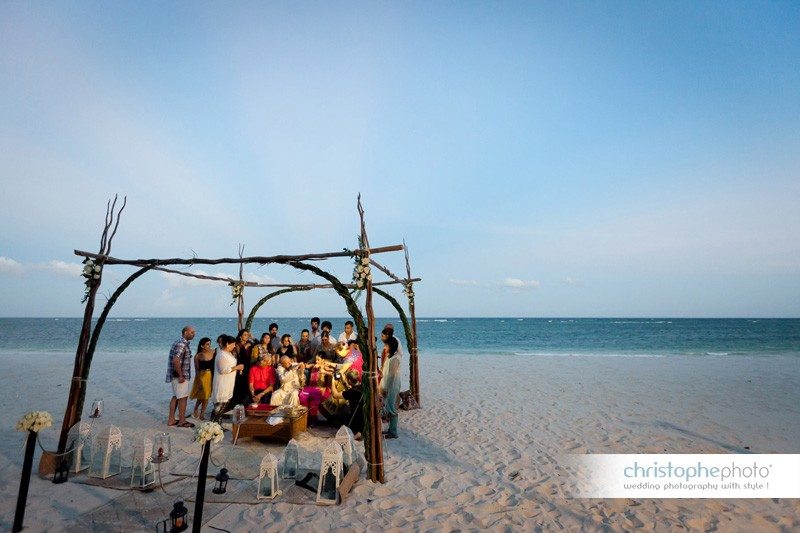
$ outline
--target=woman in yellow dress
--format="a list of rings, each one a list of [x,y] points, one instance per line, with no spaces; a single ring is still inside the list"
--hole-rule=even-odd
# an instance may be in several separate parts
[[[195,377],[190,394],[190,398],[197,400],[193,412],[193,417],[200,420],[205,420],[205,413],[209,399],[212,393],[212,380],[213,376],[215,352],[211,347],[211,340],[208,338],[202,338],[199,343],[197,353],[194,360],[195,372]]]

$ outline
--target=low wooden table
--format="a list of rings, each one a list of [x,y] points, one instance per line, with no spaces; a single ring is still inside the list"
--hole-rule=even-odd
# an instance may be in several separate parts
[[[242,424],[233,424],[232,435],[232,442],[234,446],[240,437],[264,437],[287,442],[301,433],[306,431],[308,410],[302,406],[293,408],[277,408],[268,415],[258,414],[249,414]]]

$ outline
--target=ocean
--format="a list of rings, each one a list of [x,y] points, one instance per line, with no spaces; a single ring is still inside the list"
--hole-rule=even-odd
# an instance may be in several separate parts
[[[760,356],[783,355],[800,356],[800,319],[701,319],[549,318],[442,318],[418,318],[419,347],[421,355],[444,356],[451,354],[482,355],[489,354],[537,357],[578,355],[585,356],[651,357],[688,356]],[[104,325],[97,352],[116,354],[166,351],[186,324],[197,327],[197,341],[202,337],[214,338],[223,333],[236,335],[236,318],[111,318]],[[0,353],[40,352],[75,352],[80,330],[81,318],[0,318]],[[257,318],[252,332],[259,336],[273,320],[278,323],[280,333],[290,332],[296,340],[301,330],[308,327],[309,318]],[[402,326],[398,318],[379,318],[377,324],[393,323],[402,340]],[[334,323],[334,334],[339,335],[346,319],[321,317]]]

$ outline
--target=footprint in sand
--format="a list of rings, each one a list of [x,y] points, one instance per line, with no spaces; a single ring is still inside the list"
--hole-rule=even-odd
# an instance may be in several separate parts
[[[441,475],[426,474],[422,476],[419,480],[420,484],[425,488],[437,489],[441,483],[442,479]]]

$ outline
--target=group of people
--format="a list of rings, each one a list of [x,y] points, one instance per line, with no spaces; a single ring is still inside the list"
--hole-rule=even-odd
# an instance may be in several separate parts
[[[180,427],[195,427],[185,418],[189,398],[196,400],[192,417],[204,421],[209,402],[213,403],[212,420],[216,421],[236,404],[256,406],[261,404],[294,406],[303,405],[308,408],[309,425],[316,425],[321,414],[332,425],[348,425],[357,437],[363,430],[362,396],[363,358],[352,320],[345,322],[343,332],[337,337],[332,336],[332,322],[313,317],[310,322],[310,329],[303,329],[297,342],[288,333],[280,335],[278,323],[272,323],[257,343],[247,329],[240,330],[236,337],[224,334],[217,338],[217,349],[212,348],[212,340],[207,337],[200,339],[196,354],[192,355],[190,344],[197,332],[193,326],[184,327],[180,338],[173,344],[169,354],[166,381],[172,385],[173,395],[170,402],[168,425]],[[400,389],[400,362],[402,353],[392,325],[388,323],[381,332],[383,346],[378,374],[383,406],[383,415],[389,422],[386,438],[398,438],[397,402]],[[195,376],[191,382],[193,368]]]

